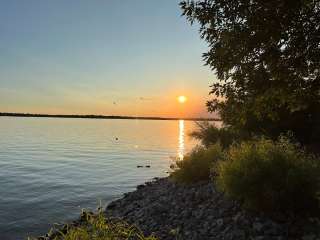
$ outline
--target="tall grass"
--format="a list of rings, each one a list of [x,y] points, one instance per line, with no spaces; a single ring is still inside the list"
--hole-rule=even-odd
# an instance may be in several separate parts
[[[56,230],[55,236],[50,239],[57,240],[157,240],[157,238],[153,236],[146,236],[135,226],[129,224],[121,220],[108,220],[104,214],[101,210],[96,214],[89,213],[85,211],[82,214],[82,219],[81,224],[68,227],[67,231],[62,231]]]

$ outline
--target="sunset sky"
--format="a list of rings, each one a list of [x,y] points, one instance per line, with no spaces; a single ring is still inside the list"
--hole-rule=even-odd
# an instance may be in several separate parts
[[[205,103],[208,98],[209,86],[216,78],[203,63],[201,55],[207,49],[204,41],[200,39],[197,26],[191,27],[181,15],[177,0],[49,0],[9,0],[0,2],[0,112],[22,112],[60,114],[89,114],[155,116],[172,117],[178,116],[193,117],[207,117]],[[179,95],[185,95],[188,99],[183,104],[176,100]]]

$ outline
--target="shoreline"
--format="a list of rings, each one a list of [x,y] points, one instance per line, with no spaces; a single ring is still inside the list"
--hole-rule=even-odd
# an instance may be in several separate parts
[[[220,119],[216,118],[187,118],[167,117],[156,117],[148,116],[150,117],[129,116],[107,115],[75,115],[69,114],[71,115],[65,114],[43,114],[21,113],[10,113],[0,112],[0,117],[8,117],[29,118],[56,118],[87,119],[117,119],[138,120],[175,120],[196,121],[221,121]]]
[[[297,240],[316,240],[320,239],[320,220],[317,218],[288,218],[281,216],[274,220],[264,215],[246,211],[242,209],[239,203],[226,199],[224,195],[216,190],[212,183],[203,182],[190,185],[179,185],[173,182],[167,177],[163,178],[155,178],[151,181],[137,186],[136,190],[124,194],[122,198],[113,201],[107,205],[104,213],[107,219],[120,219],[125,221],[138,227],[147,235],[153,234],[160,240],[230,240],[236,239],[243,240],[251,239],[258,240],[284,240],[288,239]],[[37,240],[53,240],[51,236],[39,238]],[[77,226],[81,219],[70,224]],[[66,229],[65,225],[62,229]]]

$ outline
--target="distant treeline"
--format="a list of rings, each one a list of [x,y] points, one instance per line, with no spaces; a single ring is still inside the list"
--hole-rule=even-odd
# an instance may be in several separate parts
[[[0,118],[1,116],[14,117],[25,117],[46,118],[76,118],[97,119],[129,119],[150,120],[179,120],[200,121],[220,121],[220,119],[216,118],[179,118],[159,117],[144,117],[124,116],[115,116],[95,115],[72,115],[52,114],[42,114],[22,113],[1,113],[0,111]]]

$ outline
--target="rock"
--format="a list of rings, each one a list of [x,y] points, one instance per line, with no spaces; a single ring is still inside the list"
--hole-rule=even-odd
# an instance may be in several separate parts
[[[117,206],[116,202],[111,202],[107,207],[106,209],[112,209],[116,207]]]
[[[263,228],[263,224],[262,224],[259,222],[254,222],[252,226],[253,230],[258,231],[256,232],[261,232]]]
[[[310,235],[306,235],[302,237],[302,240],[316,240],[317,239],[315,235],[313,234],[308,234]]]
[[[260,240],[320,240],[320,222],[318,218],[310,219],[297,219],[300,221],[294,221],[283,216],[277,220],[254,213],[249,213],[242,209],[239,203],[227,200],[224,196],[216,190],[211,182],[204,182],[188,185],[180,185],[173,182],[168,178],[159,178],[141,185],[138,185],[136,190],[132,192],[124,194],[122,198],[112,202],[106,207],[106,217],[110,219],[122,219],[126,221],[130,224],[135,224],[146,234],[154,233],[160,240],[171,240],[175,239],[184,240],[245,240],[249,239]],[[44,240],[53,240],[54,238],[48,237]],[[61,231],[65,232],[66,224]]]
[[[143,184],[139,185],[136,187],[137,189],[138,190],[143,188],[147,186],[144,185]]]
[[[216,225],[220,227],[224,224],[222,223],[224,223],[222,218],[217,220],[216,221]]]
[[[237,239],[244,239],[246,234],[245,235],[245,231],[240,229],[236,229],[234,230],[233,231],[233,236]]]
[[[239,221],[241,217],[241,213],[237,213],[232,219],[234,220],[232,221],[238,222],[239,222]]]
[[[137,187],[137,190],[125,196],[124,198],[117,200],[118,204],[112,210],[113,216],[124,216],[129,223],[134,223],[139,219],[139,227],[145,232],[149,233],[153,232],[163,240],[171,239],[192,240],[202,240],[206,239],[219,240],[225,239],[228,240],[235,239],[244,240],[248,239],[265,240],[280,240],[289,239],[286,232],[288,221],[282,216],[280,222],[274,222],[270,218],[251,213],[249,214],[241,208],[239,203],[227,200],[224,196],[215,189],[212,183],[205,182],[188,185],[181,185],[171,182],[169,178],[160,178]],[[309,230],[304,232],[297,226],[292,226],[293,234],[300,233],[298,239],[302,239],[302,236],[310,237]],[[309,226],[311,221],[317,228],[318,221],[315,219],[307,221]],[[290,239],[297,239],[297,235],[292,235]],[[129,208],[130,214],[125,213]],[[180,229],[178,231],[172,231],[172,229]],[[315,240],[307,238],[304,240]],[[173,239],[173,232],[175,236]]]
[[[269,239],[268,239],[264,236],[257,236],[251,239],[256,240],[271,240]]]

